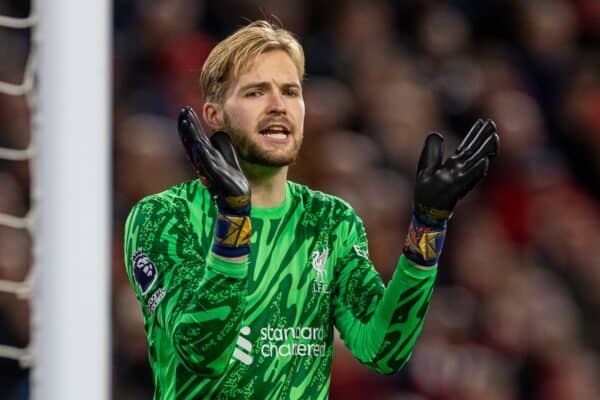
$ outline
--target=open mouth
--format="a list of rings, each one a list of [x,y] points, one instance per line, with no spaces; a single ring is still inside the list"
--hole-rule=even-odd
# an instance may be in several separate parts
[[[272,124],[261,130],[259,132],[263,135],[276,139],[285,139],[290,133],[290,131],[286,126],[277,124]]]

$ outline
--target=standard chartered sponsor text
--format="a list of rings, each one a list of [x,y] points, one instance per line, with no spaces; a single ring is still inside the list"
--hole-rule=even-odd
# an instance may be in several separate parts
[[[260,335],[263,343],[261,346],[261,353],[263,357],[282,357],[291,356],[314,357],[320,357],[325,356],[325,350],[326,346],[324,340],[325,333],[323,327],[316,327],[300,326],[279,328],[268,325],[260,329]]]

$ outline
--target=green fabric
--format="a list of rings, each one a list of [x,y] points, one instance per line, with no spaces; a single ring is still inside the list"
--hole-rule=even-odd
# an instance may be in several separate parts
[[[196,180],[170,188],[164,192],[147,197],[134,206],[126,222],[125,241],[125,259],[128,276],[142,305],[149,348],[149,358],[156,386],[154,399],[327,399],[333,348],[333,327],[337,327],[346,345],[362,363],[381,373],[394,373],[407,362],[422,325],[431,296],[437,268],[422,270],[401,255],[395,274],[386,289],[368,257],[367,239],[361,220],[344,201],[291,182],[287,182],[285,202],[272,209],[252,208],[251,252],[248,261],[236,263],[216,258],[211,252],[216,209],[207,190]],[[144,292],[136,277],[134,257],[137,253],[147,256],[156,271],[155,279]]]

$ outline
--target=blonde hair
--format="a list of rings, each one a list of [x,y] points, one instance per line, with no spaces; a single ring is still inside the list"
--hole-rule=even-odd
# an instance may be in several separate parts
[[[254,60],[258,56],[268,51],[279,49],[287,52],[297,69],[301,81],[304,75],[305,60],[303,48],[291,32],[275,26],[265,20],[257,20],[241,28],[215,46],[206,59],[201,72],[200,79],[203,101],[209,101],[221,103],[229,86]]]

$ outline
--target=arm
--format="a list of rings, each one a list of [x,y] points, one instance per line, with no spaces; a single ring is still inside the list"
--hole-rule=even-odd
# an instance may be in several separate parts
[[[181,111],[178,122],[179,136],[190,160],[217,205],[213,237],[203,237],[199,240],[206,246],[210,244],[212,251],[200,248],[198,236],[192,229],[188,203],[176,200],[168,201],[163,205],[158,201],[146,200],[135,206],[128,219],[126,230],[126,262],[130,261],[129,276],[137,285],[138,296],[152,311],[156,310],[156,320],[165,330],[180,361],[189,369],[200,375],[219,376],[224,372],[232,355],[243,318],[246,294],[247,261],[250,248],[250,186],[242,172],[233,147],[226,133],[219,132],[209,140],[193,110],[188,107]],[[159,292],[157,281],[162,285]]]
[[[242,321],[246,295],[246,261],[230,262],[218,258],[211,252],[201,248],[196,234],[192,230],[185,204],[173,203],[165,204],[157,199],[149,198],[137,204],[130,213],[126,224],[125,259],[128,276],[140,302],[146,307],[147,323],[149,319],[166,332],[180,362],[195,373],[207,376],[217,376],[223,373],[233,352]]]
[[[349,227],[344,254],[340,259],[338,265],[334,305],[336,325],[346,345],[357,359],[366,366],[380,373],[391,374],[402,368],[409,359],[416,340],[421,330],[432,292],[437,269],[433,268],[427,270],[421,269],[405,257],[401,256],[394,274],[386,288],[369,258],[367,241],[363,226],[357,216]]]
[[[419,161],[415,190],[413,215],[404,246],[404,250],[392,279],[385,290],[367,255],[367,241],[361,221],[351,224],[347,237],[356,244],[352,246],[354,254],[347,243],[343,254],[336,294],[336,323],[345,342],[358,359],[368,366],[382,373],[391,373],[402,367],[409,359],[415,342],[421,330],[428,305],[430,301],[439,257],[443,247],[447,223],[458,200],[468,193],[487,173],[490,163],[496,157],[499,139],[493,122],[478,120],[450,158],[443,163],[443,137],[435,133],[428,136]]]

